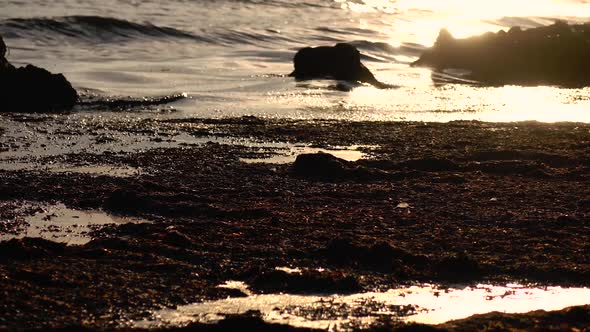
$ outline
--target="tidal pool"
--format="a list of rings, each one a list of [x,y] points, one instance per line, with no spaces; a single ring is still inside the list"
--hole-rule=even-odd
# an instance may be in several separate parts
[[[58,204],[41,208],[41,211],[25,219],[26,225],[22,230],[16,234],[0,234],[0,241],[10,240],[14,238],[35,237],[68,244],[69,245],[81,245],[87,243],[91,240],[91,232],[110,224],[141,223],[149,221],[134,218],[120,217],[111,215],[99,210],[84,211],[71,209],[62,204]]]
[[[128,166],[102,165],[82,165],[76,166],[56,163],[50,164],[43,164],[34,162],[4,161],[0,161],[0,170],[13,171],[17,171],[21,170],[42,172],[45,171],[55,173],[79,173],[100,176],[123,177],[131,177],[142,174],[141,169]]]
[[[294,162],[298,155],[302,154],[317,153],[328,153],[338,158],[348,161],[356,161],[360,159],[365,158],[367,154],[357,149],[364,147],[356,145],[345,147],[336,147],[328,149],[324,148],[318,148],[307,146],[299,146],[295,145],[287,148],[283,154],[280,149],[275,150],[277,154],[266,158],[240,158],[240,161],[248,163],[260,163],[283,164]],[[367,148],[371,147],[366,146]]]
[[[154,312],[150,319],[136,322],[136,327],[182,326],[192,322],[211,323],[218,321],[228,314],[238,314],[253,310],[260,311],[263,319],[269,322],[287,324],[294,326],[326,329],[331,330],[347,330],[353,327],[367,327],[382,317],[429,324],[437,324],[474,315],[496,311],[508,313],[521,313],[537,310],[559,310],[570,306],[590,304],[590,288],[532,287],[515,284],[500,286],[480,284],[475,286],[443,288],[440,286],[428,284],[403,288],[391,289],[385,292],[372,292],[349,295],[302,295],[280,294],[252,294],[245,283],[232,281],[218,287],[239,289],[249,296],[245,297],[231,298],[179,306],[175,309],[165,309]]]
[[[122,167],[106,165],[88,165],[84,166],[75,166],[57,167],[49,169],[51,172],[60,173],[77,173],[90,174],[100,176],[102,175],[116,177],[130,177],[141,174],[141,170],[137,168],[126,166]]]

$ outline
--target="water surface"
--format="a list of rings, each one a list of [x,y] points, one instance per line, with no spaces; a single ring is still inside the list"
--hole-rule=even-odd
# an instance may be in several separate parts
[[[417,58],[423,49],[432,45],[440,28],[446,27],[458,38],[489,31],[496,31],[517,25],[526,28],[549,24],[557,19],[583,23],[590,15],[590,4],[580,0],[523,0],[519,1],[419,0],[295,0],[256,1],[252,0],[194,0],[144,1],[122,0],[90,1],[61,0],[52,2],[15,0],[3,3],[0,15],[0,31],[10,48],[9,59],[16,64],[33,63],[65,74],[84,95],[131,96],[152,96],[186,92],[189,98],[172,104],[178,111],[172,117],[217,117],[251,115],[280,118],[323,118],[357,120],[401,120],[446,121],[459,119],[493,121],[590,121],[588,89],[563,89],[556,87],[480,87],[452,84],[434,85],[428,69],[409,68],[408,64]],[[331,45],[337,42],[351,42],[365,54],[364,61],[379,79],[399,87],[385,91],[364,85],[349,92],[338,91],[332,81],[297,82],[286,76],[292,69],[291,60],[296,50],[304,46]]]
[[[82,245],[87,243],[92,240],[91,233],[98,230],[106,225],[148,222],[145,220],[114,216],[99,210],[81,210],[71,209],[62,204],[41,206],[38,212],[31,216],[27,217],[24,221],[25,226],[10,234],[0,234],[0,241],[4,241],[16,238],[30,237],[33,238],[41,238],[70,245]]]
[[[438,324],[479,314],[495,311],[507,313],[522,313],[534,310],[558,310],[571,306],[589,304],[590,288],[537,287],[514,284],[499,286],[481,284],[476,286],[443,288],[436,285],[425,285],[391,289],[385,292],[372,292],[347,295],[303,295],[281,294],[252,294],[244,283],[236,282],[229,282],[219,287],[241,289],[248,297],[230,298],[180,306],[175,309],[165,309],[154,312],[151,318],[143,321],[135,322],[137,327],[154,327],[163,325],[182,326],[192,322],[212,323],[218,321],[228,314],[238,314],[253,310],[260,311],[264,320],[269,322],[287,324],[295,326],[333,330],[349,330],[353,326],[368,327],[379,319],[385,317],[411,322],[430,324]]]

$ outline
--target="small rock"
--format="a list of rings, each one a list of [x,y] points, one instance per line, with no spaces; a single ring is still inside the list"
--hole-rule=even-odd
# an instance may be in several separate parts
[[[405,209],[409,208],[411,207],[409,203],[403,202],[399,203],[396,207],[396,208]]]

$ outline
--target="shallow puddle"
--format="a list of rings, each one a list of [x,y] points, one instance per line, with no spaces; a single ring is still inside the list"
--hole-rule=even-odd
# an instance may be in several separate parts
[[[189,146],[201,146],[211,142],[215,143],[240,146],[253,149],[258,148],[261,158],[242,158],[241,161],[249,163],[268,163],[281,164],[293,162],[299,154],[324,152],[349,161],[355,161],[366,157],[366,154],[358,149],[371,149],[377,146],[336,146],[328,148],[320,148],[283,142],[261,141],[250,138],[243,138],[216,136],[202,136],[181,132],[176,128],[163,129],[161,123],[145,123],[138,119],[123,118],[113,122],[107,118],[78,115],[72,118],[62,119],[57,124],[54,118],[39,122],[23,122],[2,118],[6,122],[0,145],[7,147],[0,150],[0,170],[13,171],[32,171],[69,172],[124,177],[137,175],[141,170],[123,166],[109,165],[108,157],[102,162],[107,165],[93,165],[85,166],[69,165],[61,160],[52,160],[63,155],[76,154],[102,155],[106,152],[113,154],[140,152],[158,148],[175,148]],[[142,129],[138,131],[132,126],[140,124]],[[131,126],[132,133],[125,131],[126,126]],[[79,122],[88,125],[80,127]]]
[[[279,150],[274,151],[278,153],[266,158],[240,158],[240,161],[247,163],[263,163],[282,164],[294,162],[298,155],[302,154],[319,153],[327,153],[339,158],[349,161],[356,161],[367,156],[366,154],[358,150],[361,146],[353,145],[355,146],[332,148],[334,149],[317,148],[306,146],[292,146],[287,149],[285,153],[283,153]]]
[[[60,167],[50,168],[49,171],[57,173],[78,173],[95,175],[102,176],[102,175],[116,177],[130,177],[142,174],[141,173],[141,169],[130,167],[128,166],[124,167],[114,166],[90,165],[88,166],[82,166]]]
[[[510,313],[521,313],[537,310],[559,310],[569,306],[590,304],[590,288],[533,287],[511,284],[504,286],[478,285],[474,287],[456,288],[442,288],[432,285],[415,286],[406,288],[392,289],[386,292],[376,292],[348,295],[326,295],[252,294],[244,283],[233,281],[219,287],[241,289],[248,297],[219,300],[180,306],[176,309],[166,309],[155,312],[149,320],[136,322],[136,327],[181,326],[193,322],[212,323],[221,319],[227,314],[239,314],[251,310],[259,310],[266,321],[302,327],[318,328],[332,330],[349,330],[352,326],[367,327],[383,316],[410,322],[437,324],[478,314],[496,311]]]
[[[62,204],[46,207],[39,212],[25,219],[27,225],[22,231],[17,234],[0,234],[0,242],[14,238],[33,237],[42,238],[71,245],[81,245],[87,243],[92,239],[90,233],[103,227],[110,224],[140,223],[148,221],[145,220],[113,216],[99,210],[93,211],[82,211],[67,208]]]
[[[16,171],[20,170],[59,173],[79,173],[100,176],[125,177],[130,177],[140,175],[141,171],[140,169],[128,166],[100,165],[95,165],[73,166],[56,163],[52,164],[42,164],[34,162],[27,162],[2,160],[0,163],[0,170],[12,171]]]

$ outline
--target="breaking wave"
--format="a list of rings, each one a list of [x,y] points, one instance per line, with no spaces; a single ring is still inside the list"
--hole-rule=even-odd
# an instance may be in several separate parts
[[[149,23],[137,23],[110,17],[92,16],[67,16],[58,18],[13,18],[5,20],[0,23],[0,32],[5,36],[11,38],[28,38],[41,36],[45,38],[53,39],[57,37],[77,39],[94,42],[98,41],[109,42],[139,38],[175,38],[194,39],[206,41],[206,38],[200,37],[185,31],[179,30],[174,28],[157,26]]]
[[[9,38],[19,38],[54,44],[64,40],[93,43],[109,43],[151,39],[170,40],[186,40],[201,43],[225,45],[242,44],[255,44],[267,42],[292,42],[294,40],[270,30],[259,31],[248,29],[238,29],[218,30],[198,33],[199,34],[171,27],[154,25],[148,22],[139,23],[110,17],[92,16],[66,16],[55,18],[13,18],[0,21],[0,35]]]
[[[139,109],[156,107],[172,103],[189,97],[184,93],[153,97],[142,97],[138,98],[128,97],[111,97],[94,94],[82,93],[77,106],[80,110],[86,110],[90,111],[94,110],[107,111],[127,111]]]
[[[149,23],[137,23],[109,17],[93,16],[66,16],[57,18],[11,18],[0,22],[0,31],[5,37],[14,38],[34,38],[44,40],[51,40],[59,38],[69,38],[92,42],[111,42],[141,38],[174,38],[189,39],[201,41],[207,41],[207,38],[174,28],[157,26]]]

